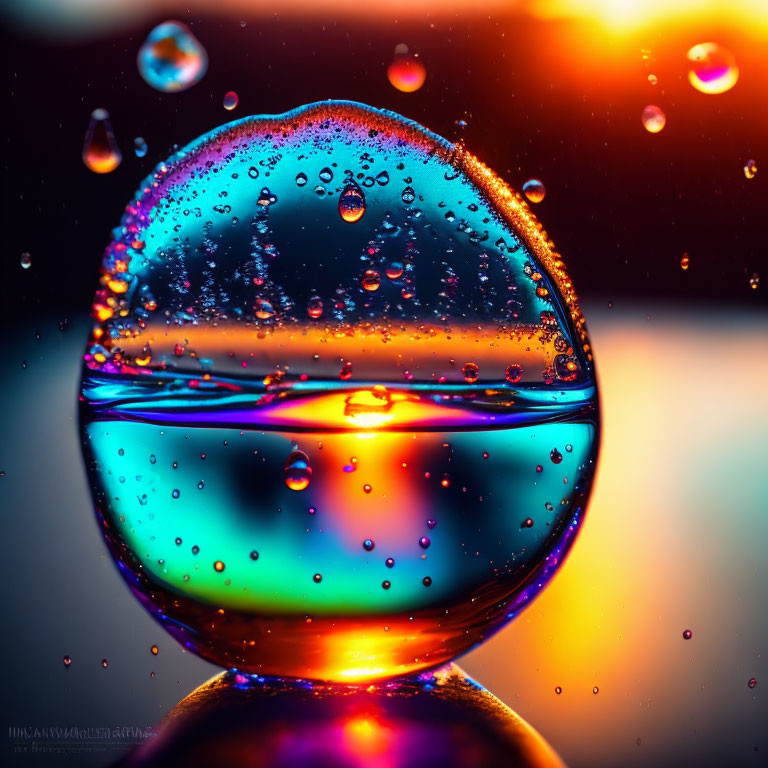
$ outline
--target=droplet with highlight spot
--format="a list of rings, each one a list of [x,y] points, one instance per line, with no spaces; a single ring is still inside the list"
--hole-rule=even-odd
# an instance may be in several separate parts
[[[361,189],[354,183],[349,183],[341,192],[338,206],[341,217],[345,222],[354,223],[361,219],[365,212],[366,206],[365,198]]]
[[[752,179],[756,176],[758,168],[755,159],[749,159],[745,164],[743,168],[744,174],[747,179]]]
[[[687,53],[687,58],[691,68],[688,73],[689,81],[696,90],[706,94],[719,94],[729,90],[737,83],[739,72],[735,57],[730,50],[714,42],[706,42],[692,46]]]
[[[206,51],[187,26],[179,21],[167,21],[153,28],[138,53],[137,64],[142,77],[151,87],[164,92],[176,92],[185,90],[199,82],[207,71],[208,59]]]
[[[109,173],[117,168],[122,160],[122,155],[115,139],[107,110],[100,108],[92,112],[85,138],[82,155],[83,162],[91,171],[101,174]]]
[[[546,194],[546,188],[542,181],[536,178],[531,178],[524,183],[522,189],[524,194],[529,201],[533,203],[538,203],[542,201]]]
[[[642,123],[645,129],[651,133],[658,133],[665,127],[666,121],[666,116],[661,108],[655,105],[649,105],[644,108],[642,115]]]
[[[285,466],[284,473],[285,484],[292,490],[299,491],[306,489],[310,483],[312,475],[312,471],[308,457],[305,453],[299,450],[295,450],[289,456]]]
[[[407,54],[397,55],[388,67],[387,74],[390,83],[397,89],[405,93],[413,92],[421,88],[425,81],[426,77],[426,68],[418,57]]]
[[[229,91],[224,95],[223,102],[223,106],[226,110],[231,111],[235,109],[238,106],[239,100],[238,94],[234,91]]]

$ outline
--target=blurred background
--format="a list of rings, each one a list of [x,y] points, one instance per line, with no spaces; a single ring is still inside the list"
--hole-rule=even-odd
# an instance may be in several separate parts
[[[394,110],[467,147],[519,190],[528,178],[542,179],[547,196],[533,208],[562,253],[586,313],[601,378],[604,430],[600,469],[584,530],[568,561],[541,597],[509,627],[459,663],[537,728],[571,766],[762,765],[766,760],[768,605],[768,474],[765,470],[768,429],[768,5],[762,0],[513,0],[472,4],[443,0],[369,0],[365,5],[327,0],[245,1],[6,0],[1,4],[5,131],[0,315],[6,346],[0,415],[0,507],[4,523],[0,560],[5,598],[3,721],[7,753],[12,765],[109,765],[131,741],[119,738],[71,755],[24,752],[13,727],[144,727],[155,724],[174,704],[217,670],[184,652],[154,624],[124,586],[109,559],[93,518],[76,433],[78,367],[102,250],[140,180],[177,146],[237,116],[282,112],[324,98],[351,99]],[[209,68],[199,83],[180,93],[160,93],[141,79],[135,55],[153,27],[169,18],[184,22],[208,52]],[[123,161],[109,174],[93,174],[80,158],[91,113],[107,108]],[[734,56],[722,69],[723,93],[704,93],[690,82],[689,48],[712,41]],[[399,91],[386,76],[396,46],[405,44],[427,71],[423,86],[412,92]],[[641,120],[648,105],[667,116],[662,130],[652,133]],[[228,90],[240,97],[232,112],[222,106]],[[146,139],[147,155],[135,156],[134,137]]]

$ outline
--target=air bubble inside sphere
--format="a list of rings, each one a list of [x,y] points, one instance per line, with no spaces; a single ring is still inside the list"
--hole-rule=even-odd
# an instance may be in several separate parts
[[[144,606],[185,648],[223,666],[264,674],[350,682],[395,677],[442,664],[484,640],[527,606],[560,566],[583,521],[598,449],[597,387],[585,323],[563,263],[522,199],[466,150],[397,115],[346,102],[323,102],[282,115],[243,118],[203,136],[163,162],[142,182],[107,247],[92,309],[93,329],[85,351],[80,407],[83,448],[99,524],[121,574]],[[406,185],[415,191],[410,203],[401,198]],[[323,175],[324,195],[312,189]]]
[[[706,94],[719,94],[729,90],[737,83],[739,72],[735,57],[732,52],[723,46],[713,42],[708,42],[695,45],[688,50],[687,57],[690,67],[688,75],[690,84],[697,90]]]
[[[186,90],[200,81],[207,71],[208,59],[205,49],[185,24],[177,21],[166,21],[153,29],[138,52],[137,65],[142,78],[152,87],[162,92],[176,92]]]

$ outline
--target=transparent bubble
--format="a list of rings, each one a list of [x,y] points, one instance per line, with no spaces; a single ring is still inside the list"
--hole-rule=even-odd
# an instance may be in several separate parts
[[[689,81],[696,90],[706,94],[719,94],[729,90],[737,83],[739,72],[733,53],[723,46],[713,42],[706,42],[695,45],[688,50],[687,57],[690,67],[688,74]]]
[[[396,55],[394,59],[389,66],[387,72],[388,79],[393,86],[400,91],[405,92],[413,92],[419,90],[425,82],[426,76],[426,68],[418,57],[407,54]]]
[[[226,110],[231,111],[235,109],[238,106],[239,100],[238,94],[234,91],[228,91],[224,96],[223,101],[223,105]]]
[[[537,203],[541,202],[544,198],[546,194],[546,189],[544,184],[540,179],[533,178],[526,181],[523,185],[522,189],[526,197],[530,202]]]
[[[30,268],[32,264],[32,258],[30,252],[22,252],[20,259],[20,264],[22,268],[26,270]]]
[[[644,108],[642,115],[642,123],[645,129],[650,133],[658,133],[665,127],[666,121],[666,116],[659,106],[653,105],[649,105]]]
[[[466,150],[397,115],[346,102],[323,102],[280,116],[246,118],[213,131],[162,162],[140,183],[104,253],[83,362],[81,431],[90,485],[111,555],[146,606],[187,649],[214,662],[261,674],[352,682],[400,676],[443,663],[480,642],[533,600],[557,569],[582,523],[597,454],[597,393],[589,337],[562,259],[520,197]]]
[[[115,139],[110,120],[107,110],[99,108],[92,112],[86,133],[82,155],[83,162],[92,171],[99,174],[109,173],[119,166],[122,160],[122,155]]]
[[[150,33],[138,52],[137,65],[142,78],[152,87],[163,92],[176,92],[186,90],[200,81],[207,71],[208,59],[206,51],[187,26],[179,21],[167,21],[155,27]]]
[[[752,179],[756,176],[758,168],[755,160],[751,159],[744,164],[743,170],[744,174],[747,179]]]

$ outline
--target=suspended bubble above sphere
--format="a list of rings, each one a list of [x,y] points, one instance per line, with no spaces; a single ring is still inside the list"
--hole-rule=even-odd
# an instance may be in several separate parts
[[[153,29],[138,52],[137,65],[142,78],[152,87],[162,92],[178,92],[188,89],[200,81],[207,71],[208,59],[205,49],[185,24],[177,21],[166,21]]]
[[[468,152],[400,116],[347,102],[323,102],[282,115],[243,118],[203,136],[154,168],[130,203],[105,253],[82,380],[82,436],[91,485],[112,554],[143,605],[187,648],[217,663],[266,674],[352,681],[391,677],[440,664],[485,639],[531,601],[559,566],[582,523],[598,450],[597,391],[587,330],[563,262],[525,201]]]
[[[738,82],[739,72],[735,57],[730,50],[714,42],[706,42],[692,46],[686,55],[690,66],[688,75],[690,84],[697,90],[706,94],[720,94],[729,90]]]

